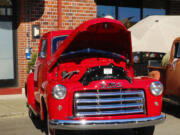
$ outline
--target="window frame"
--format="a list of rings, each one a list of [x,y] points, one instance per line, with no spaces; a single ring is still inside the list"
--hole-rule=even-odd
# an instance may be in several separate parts
[[[176,42],[175,44],[174,53],[174,58],[180,58],[180,42]],[[178,54],[179,54],[179,55],[178,56]]]
[[[65,39],[63,41],[66,40],[66,39],[69,35],[60,35],[62,36],[57,36],[52,39],[51,42],[51,55],[52,55],[56,52],[57,48],[53,53],[53,43],[55,39],[60,38],[64,38],[65,36]],[[59,46],[58,45],[58,47],[59,47]]]

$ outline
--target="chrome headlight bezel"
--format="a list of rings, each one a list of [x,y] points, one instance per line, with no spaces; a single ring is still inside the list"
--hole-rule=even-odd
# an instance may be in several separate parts
[[[67,91],[66,87],[62,85],[58,84],[54,86],[52,92],[53,97],[56,99],[61,100],[59,99],[64,99],[66,97]]]
[[[133,61],[135,64],[140,63],[140,56],[139,55],[135,55],[133,58]]]
[[[151,93],[155,96],[159,96],[162,95],[163,91],[164,87],[163,89],[163,84],[162,83],[158,81],[155,81],[150,84],[150,89]]]

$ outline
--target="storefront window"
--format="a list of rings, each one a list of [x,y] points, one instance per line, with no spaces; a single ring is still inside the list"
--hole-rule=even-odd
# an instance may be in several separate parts
[[[6,15],[6,9],[4,8],[0,8],[0,15]]]
[[[114,19],[116,15],[115,12],[115,6],[110,6],[98,5],[97,8],[97,16],[98,18],[103,17],[109,15],[113,17]]]
[[[7,15],[9,16],[13,14],[12,12],[12,8],[7,8]]]
[[[152,3],[147,3],[147,1],[145,1],[144,4],[145,4],[144,7],[148,7],[152,6],[153,8],[136,8],[132,6],[133,7],[116,6],[117,5],[112,6],[104,5],[98,5],[97,8],[97,17],[103,17],[107,15],[109,15],[116,19],[121,20],[124,25],[128,24],[127,28],[131,27],[133,25],[142,19],[148,16],[153,15],[164,15],[166,14],[166,10],[163,8],[163,4],[162,4],[161,8],[156,6],[156,7],[153,7],[153,6]],[[138,7],[137,5],[136,7]]]
[[[140,19],[140,8],[135,8],[123,7],[119,7],[118,12],[119,15],[118,20],[129,19],[130,17],[130,22],[138,22]]]
[[[0,49],[1,47],[0,52],[0,64],[1,62],[0,71],[0,80],[9,79],[14,79],[14,67],[13,50],[13,41],[12,26],[12,22],[4,21],[0,21]]]
[[[165,9],[155,9],[147,8],[143,8],[143,18],[144,18],[151,15],[165,15],[166,13]]]

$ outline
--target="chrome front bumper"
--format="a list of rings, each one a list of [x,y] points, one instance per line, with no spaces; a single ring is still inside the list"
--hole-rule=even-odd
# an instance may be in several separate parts
[[[57,129],[74,130],[85,130],[110,129],[123,129],[134,128],[150,126],[161,123],[165,120],[165,115],[162,115],[154,117],[141,118],[131,119],[127,119],[109,120],[52,120],[49,122],[50,126],[50,128]]]

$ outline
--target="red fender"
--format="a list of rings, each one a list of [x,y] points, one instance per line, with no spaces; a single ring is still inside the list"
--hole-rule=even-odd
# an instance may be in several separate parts
[[[27,96],[28,105],[31,105],[34,109],[35,105],[35,101],[34,88],[34,73],[30,73],[27,78],[26,90]]]

